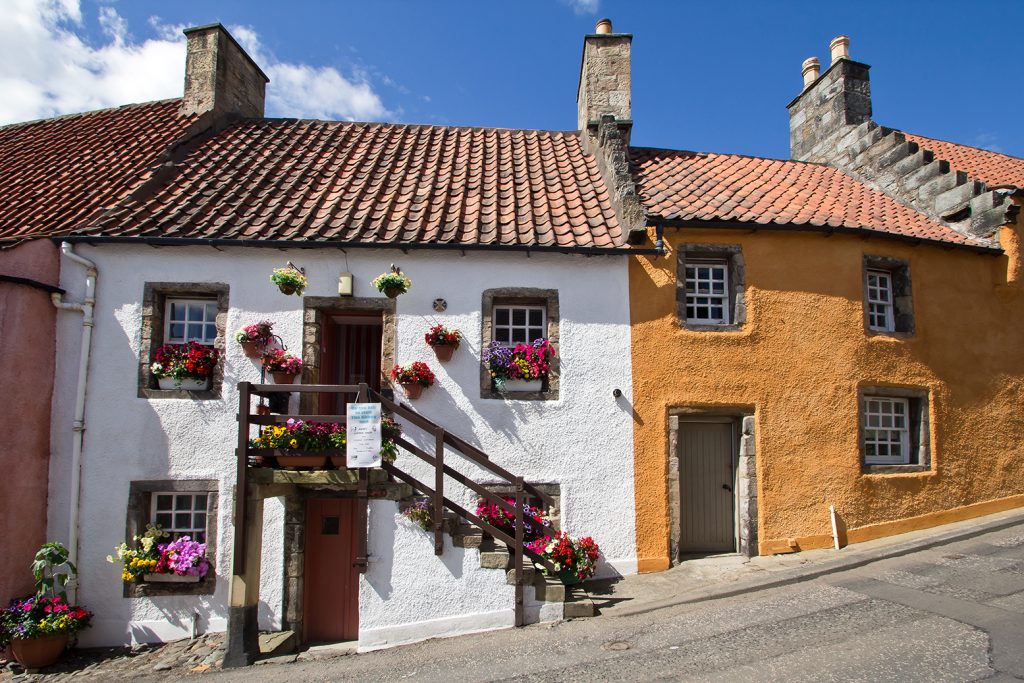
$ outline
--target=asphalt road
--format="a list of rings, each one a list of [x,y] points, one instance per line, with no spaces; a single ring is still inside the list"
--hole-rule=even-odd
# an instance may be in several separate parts
[[[668,680],[733,681],[1004,681],[1024,679],[1024,526],[1018,526],[802,583],[703,603],[677,606],[630,616],[610,616],[432,641],[371,653],[307,662],[261,666],[202,676],[217,681],[342,681],[346,680],[487,681],[645,681]]]

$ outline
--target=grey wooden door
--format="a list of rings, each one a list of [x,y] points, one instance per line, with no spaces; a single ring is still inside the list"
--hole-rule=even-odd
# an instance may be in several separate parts
[[[680,422],[678,444],[680,488],[680,553],[735,552],[733,451],[734,425],[730,422]]]

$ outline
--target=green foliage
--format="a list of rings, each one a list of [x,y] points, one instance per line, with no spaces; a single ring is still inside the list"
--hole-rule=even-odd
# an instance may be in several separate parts
[[[31,566],[36,586],[36,597],[41,598],[48,594],[53,597],[59,596],[66,601],[66,584],[77,575],[77,569],[74,564],[69,561],[69,550],[59,542],[51,542],[43,545],[37,553]],[[67,571],[57,571],[65,567]]]

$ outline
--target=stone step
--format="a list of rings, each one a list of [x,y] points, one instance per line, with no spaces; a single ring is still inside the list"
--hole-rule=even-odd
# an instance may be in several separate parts
[[[595,605],[589,595],[584,592],[579,595],[574,595],[568,600],[563,603],[563,618],[567,619],[588,618],[596,616],[597,613]]]
[[[508,569],[511,563],[511,557],[508,552],[480,550],[480,564],[481,568],[490,569]]]
[[[532,566],[524,566],[523,571],[523,579],[524,585],[528,585],[535,584],[536,577],[539,573],[536,568]],[[506,583],[509,585],[515,585],[515,569],[511,568],[507,570],[506,577]]]

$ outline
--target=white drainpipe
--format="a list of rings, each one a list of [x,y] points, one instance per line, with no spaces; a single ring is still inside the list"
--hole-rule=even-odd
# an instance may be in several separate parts
[[[74,416],[72,428],[73,436],[68,545],[70,561],[77,566],[78,558],[79,516],[81,480],[81,466],[85,425],[85,403],[92,334],[94,323],[95,291],[98,273],[96,265],[91,261],[75,253],[72,244],[64,241],[61,246],[62,253],[71,260],[87,268],[85,295],[83,303],[74,303],[64,302],[60,293],[51,294],[52,303],[59,309],[83,313],[80,355]],[[77,585],[69,584],[72,605],[76,601]]]

